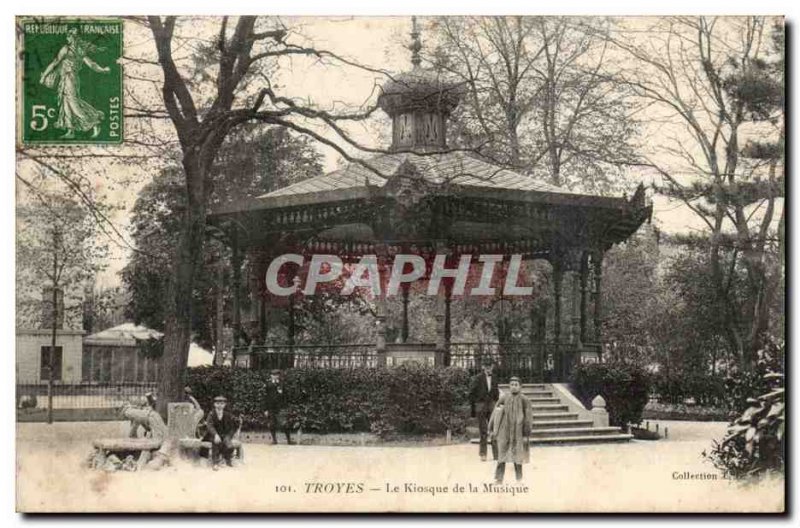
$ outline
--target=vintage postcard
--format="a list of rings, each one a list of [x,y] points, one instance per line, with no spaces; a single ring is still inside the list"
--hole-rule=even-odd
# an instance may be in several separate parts
[[[782,16],[228,16],[82,16],[16,17],[16,507],[19,512],[120,512],[783,513],[786,509],[785,26]]]

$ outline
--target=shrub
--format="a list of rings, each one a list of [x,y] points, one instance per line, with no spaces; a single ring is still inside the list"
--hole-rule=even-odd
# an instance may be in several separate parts
[[[579,365],[573,372],[572,387],[578,397],[587,408],[591,408],[591,401],[596,395],[601,395],[606,401],[610,424],[626,428],[630,424],[637,424],[641,422],[643,410],[649,399],[649,378],[647,372],[642,368],[632,364],[617,362],[595,363]]]
[[[769,342],[758,354],[758,359],[755,371],[743,376],[741,381],[731,385],[737,390],[731,396],[733,405],[741,405],[722,442],[715,442],[711,453],[707,456],[717,468],[734,478],[755,477],[774,471],[782,472],[784,468],[785,450],[785,399],[783,365],[784,346],[782,342]],[[749,397],[745,397],[747,390],[754,390]]]
[[[783,373],[784,344],[776,341],[770,341],[758,352],[755,368],[746,370],[736,367],[730,371],[723,381],[725,389],[725,404],[731,411],[731,420],[749,408],[749,399],[767,392],[771,389],[772,383],[764,376],[770,372]]]
[[[693,398],[698,405],[715,406],[725,405],[726,395],[725,378],[720,375],[712,375],[699,372],[695,370],[672,370],[668,372],[659,372],[651,375],[651,381],[654,392],[659,395],[659,402],[674,404],[682,404],[687,398]]]
[[[469,378],[466,370],[455,368],[436,368],[412,364],[393,368],[330,369],[318,368],[297,368],[286,370],[283,378],[287,396],[286,417],[292,428],[302,427],[305,431],[322,433],[343,432],[372,432],[384,437],[394,433],[440,433],[449,428],[455,432],[462,432],[464,425],[462,409],[467,400]],[[270,374],[265,370],[232,369],[228,367],[200,367],[188,369],[187,380],[203,409],[210,409],[214,395],[222,394],[229,398],[232,411],[244,415],[243,427],[250,430],[267,428],[266,419],[263,415],[264,388]]]

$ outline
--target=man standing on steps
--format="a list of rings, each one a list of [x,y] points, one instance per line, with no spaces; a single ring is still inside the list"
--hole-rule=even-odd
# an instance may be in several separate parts
[[[509,393],[504,393],[497,402],[498,412],[493,414],[490,426],[498,453],[495,480],[495,484],[502,484],[505,471],[506,463],[513,463],[517,482],[522,480],[522,464],[529,462],[530,452],[530,441],[532,413],[531,402],[521,392],[521,383],[519,378],[515,376],[509,379]]]
[[[486,461],[487,455],[488,422],[499,395],[499,390],[495,379],[492,374],[493,368],[493,364],[490,357],[485,357],[482,362],[482,372],[471,379],[470,392],[471,416],[476,418],[477,416],[480,436],[479,454],[482,461]],[[497,460],[497,447],[493,441],[492,446],[493,458]]]

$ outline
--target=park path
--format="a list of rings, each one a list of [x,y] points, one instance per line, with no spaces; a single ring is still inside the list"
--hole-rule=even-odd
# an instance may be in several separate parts
[[[615,444],[535,447],[532,451],[532,464],[526,465],[523,486],[487,491],[483,485],[491,481],[494,464],[478,461],[477,446],[465,444],[431,447],[344,447],[247,444],[244,465],[214,473],[207,468],[184,463],[157,473],[103,473],[79,467],[93,438],[125,435],[124,422],[17,424],[17,503],[19,511],[115,511],[138,512],[167,511],[246,511],[450,511],[473,512],[500,511],[536,512],[659,511],[663,512],[778,511],[783,508],[783,480],[773,480],[750,488],[712,476],[719,474],[699,454],[724,433],[724,423],[660,422],[670,428],[669,440]],[[512,468],[508,468],[507,482],[513,483]]]

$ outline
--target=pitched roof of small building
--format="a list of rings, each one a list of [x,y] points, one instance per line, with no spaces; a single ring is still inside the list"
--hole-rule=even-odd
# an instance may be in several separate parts
[[[136,346],[136,340],[145,340],[153,338],[158,339],[163,335],[161,332],[142,326],[137,325],[133,323],[124,323],[87,336],[84,341],[85,344],[96,345],[107,345]]]
[[[117,346],[136,347],[138,340],[145,340],[153,338],[157,339],[162,337],[163,333],[153,329],[131,323],[124,323],[87,336],[84,340],[84,345],[97,346]],[[192,342],[190,345],[188,363],[188,367],[211,365],[213,364],[213,353]]]

